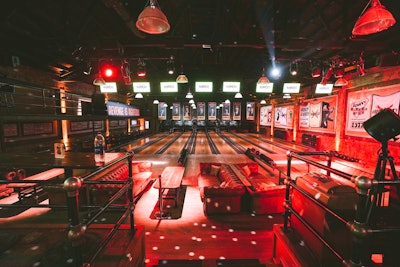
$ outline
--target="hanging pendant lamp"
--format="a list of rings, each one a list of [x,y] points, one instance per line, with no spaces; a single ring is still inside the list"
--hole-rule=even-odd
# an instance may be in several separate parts
[[[136,26],[139,30],[149,34],[162,34],[167,32],[170,30],[170,26],[166,16],[161,10],[158,5],[156,0],[149,0],[146,6],[139,16],[136,22]]]
[[[391,13],[387,10],[386,10],[384,6],[380,4],[379,0],[370,0],[367,6],[371,3],[371,7],[364,13],[365,9],[358,19],[353,28],[352,33],[354,35],[368,35],[380,32],[387,29],[392,26],[396,23],[396,21]]]

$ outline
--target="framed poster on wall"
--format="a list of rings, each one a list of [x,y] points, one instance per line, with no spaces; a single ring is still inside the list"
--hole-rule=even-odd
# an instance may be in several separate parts
[[[364,121],[377,114],[380,110],[388,108],[393,110],[397,114],[399,114],[400,102],[400,85],[393,85],[391,86],[383,87],[367,90],[356,91],[348,93],[347,104],[347,114],[346,129],[345,131],[346,135],[366,137],[371,137],[365,130],[363,126]]]
[[[337,111],[337,96],[335,95],[333,96],[323,97],[314,99],[306,100],[299,106],[299,129],[301,130],[321,132],[331,133],[335,132],[336,125]]]

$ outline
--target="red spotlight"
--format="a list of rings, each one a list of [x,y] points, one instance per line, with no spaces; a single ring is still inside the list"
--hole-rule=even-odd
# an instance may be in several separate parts
[[[108,63],[101,66],[101,76],[105,79],[117,79],[118,77],[118,69],[113,64],[109,63]]]

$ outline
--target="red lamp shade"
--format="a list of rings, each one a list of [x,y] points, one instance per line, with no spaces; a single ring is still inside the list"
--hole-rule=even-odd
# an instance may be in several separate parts
[[[168,21],[165,15],[161,10],[161,9],[156,6],[156,1],[151,0],[150,5],[145,8],[140,14],[136,22],[136,27],[140,30],[146,33],[151,34],[162,34],[168,32],[170,28]]]
[[[396,21],[391,13],[385,9],[385,7],[380,4],[379,0],[372,0],[371,6],[365,13],[360,16],[352,30],[352,35],[367,35],[377,33],[387,29],[392,26],[396,23]]]

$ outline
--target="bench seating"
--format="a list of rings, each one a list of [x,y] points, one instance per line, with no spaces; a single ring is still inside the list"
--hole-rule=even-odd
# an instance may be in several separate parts
[[[104,205],[124,184],[107,183],[109,180],[110,182],[117,181],[126,181],[128,178],[128,164],[124,161],[114,165],[106,170],[90,178],[90,181],[102,181],[102,183],[90,184],[85,184],[80,191],[79,200],[81,204],[87,204]],[[152,162],[132,162],[132,177],[134,182],[133,195],[135,196],[141,192],[147,185],[146,181],[150,179],[152,175]],[[50,204],[65,204],[66,202],[65,190],[61,188],[48,188],[49,194],[49,200]]]

